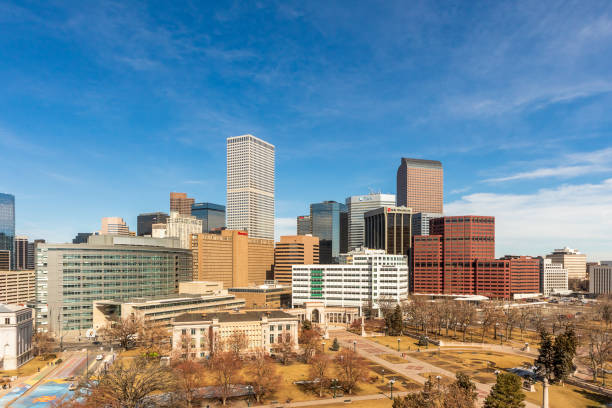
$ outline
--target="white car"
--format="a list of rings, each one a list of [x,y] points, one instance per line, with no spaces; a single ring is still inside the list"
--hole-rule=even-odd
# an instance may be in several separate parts
[[[104,356],[102,355],[104,354],[99,354],[96,356],[96,360],[100,361],[101,360],[102,360]]]

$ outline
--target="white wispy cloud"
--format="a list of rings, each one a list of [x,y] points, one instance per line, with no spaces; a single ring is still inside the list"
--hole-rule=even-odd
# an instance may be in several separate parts
[[[587,254],[590,259],[612,259],[612,248],[610,244],[610,232],[612,228],[612,179],[608,179],[600,183],[592,184],[564,185],[554,188],[542,189],[530,194],[511,194],[477,193],[464,196],[459,200],[445,204],[445,215],[464,215],[469,214],[496,216],[496,241],[497,255],[503,255],[508,253],[538,255],[542,255],[557,247],[565,245],[578,248]]]
[[[591,152],[567,154],[559,158],[559,162],[566,163],[565,165],[550,167],[543,167],[528,171],[520,172],[506,176],[485,179],[486,182],[502,182],[516,180],[523,180],[550,177],[571,178],[590,174],[603,173],[612,171],[612,148],[607,148]]]

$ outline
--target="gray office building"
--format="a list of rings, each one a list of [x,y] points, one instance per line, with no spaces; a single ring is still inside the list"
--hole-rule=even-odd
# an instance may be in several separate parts
[[[178,293],[179,282],[192,280],[192,259],[190,250],[182,249],[178,238],[165,238],[135,237],[112,235],[93,235],[86,244],[38,244],[36,248],[36,321],[38,330],[49,331],[70,338],[82,337],[93,324],[93,300],[127,299],[137,297],[162,296]]]
[[[15,197],[10,194],[0,193],[0,251],[9,251],[9,265],[10,269],[15,269]]]
[[[319,261],[322,264],[339,263],[339,254],[348,252],[348,214],[346,205],[333,201],[325,201],[321,203],[315,203],[310,205],[310,214],[312,226],[312,235],[319,238],[319,248],[320,252]]]
[[[443,217],[443,214],[435,213],[424,213],[420,212],[422,213],[417,213],[412,215],[412,234],[416,236],[418,235],[425,236],[429,236],[429,221],[432,219],[439,218]]]
[[[84,233],[80,232],[82,233],[77,233],[77,235],[72,239],[72,243],[74,244],[87,243],[89,237],[93,235],[93,233],[88,233],[90,232]]]
[[[151,213],[145,213],[137,215],[137,236],[152,236],[152,225],[158,223],[165,224],[167,219],[169,218],[168,214],[163,212],[155,212]]]
[[[202,222],[202,232],[206,233],[214,231],[218,231],[225,228],[226,207],[222,205],[205,202],[203,203],[194,203],[191,207],[191,215],[203,221]]]
[[[304,235],[311,234],[312,232],[312,228],[311,217],[308,215],[304,216],[298,216],[297,219],[297,235]]]

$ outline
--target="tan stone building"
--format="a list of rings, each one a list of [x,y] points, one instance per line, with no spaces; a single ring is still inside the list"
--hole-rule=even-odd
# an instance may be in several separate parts
[[[211,347],[221,347],[227,350],[231,337],[236,333],[241,332],[245,334],[248,343],[243,352],[253,352],[261,348],[269,352],[273,351],[283,343],[290,343],[295,352],[299,349],[297,343],[299,318],[283,311],[277,310],[265,311],[225,312],[208,314],[190,313],[176,317],[173,323],[172,344],[175,351],[179,352],[182,358],[204,358],[210,353]]]
[[[291,287],[292,281],[292,265],[304,265],[319,264],[319,238],[311,235],[296,235],[294,236],[281,236],[280,241],[276,243],[274,255],[274,279],[283,285]]]
[[[0,270],[0,303],[7,304],[24,304],[35,299],[35,271],[33,270],[10,271],[6,270]]]
[[[249,237],[247,231],[229,230],[224,230],[219,234],[192,234],[191,247],[193,254],[193,265],[194,279],[205,281],[217,281],[222,282],[224,287],[228,288],[235,287],[243,287],[264,284],[268,274],[272,274],[272,266],[274,262],[274,241]]]
[[[227,289],[229,293],[245,300],[247,309],[257,309],[259,308],[274,309],[290,307],[291,303],[291,286],[284,286],[276,284],[273,282],[267,282],[267,284],[247,287],[236,287]]]
[[[568,279],[577,279],[582,280],[587,278],[586,260],[587,256],[575,249],[567,247],[560,249],[555,249],[552,254],[547,255],[546,258],[557,264],[562,264],[564,269],[567,269]]]

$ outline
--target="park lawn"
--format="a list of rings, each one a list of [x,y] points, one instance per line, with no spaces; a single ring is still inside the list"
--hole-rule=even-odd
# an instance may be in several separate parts
[[[549,391],[549,407],[561,407],[584,408],[599,407],[612,402],[612,400],[602,395],[598,394],[567,384],[563,386],[557,385],[550,386]],[[535,388],[536,392],[525,392],[526,400],[535,404],[540,405],[542,401],[542,384],[536,383]]]
[[[495,372],[496,369],[507,369],[521,366],[527,362],[532,362],[529,358],[496,352],[488,351],[443,351],[439,353],[437,351],[425,352],[418,354],[411,354],[411,357],[418,359],[452,372],[456,372],[460,371],[468,375],[478,382],[483,383],[494,383],[496,379]]]
[[[318,392],[294,384],[295,381],[299,381],[308,380],[309,369],[309,365],[297,361],[293,361],[286,365],[275,363],[279,375],[281,379],[280,383],[276,391],[265,398],[266,402],[275,401],[282,403],[289,401],[306,401],[319,399]],[[351,396],[376,394],[389,391],[389,387],[386,381],[382,383],[380,375],[380,367],[372,363],[368,362],[367,381],[359,383],[357,387],[351,395],[345,393],[344,398],[350,398]],[[405,391],[409,389],[401,383],[406,382],[408,386],[414,388],[415,384],[411,384],[412,381],[385,370],[385,378],[390,378],[394,377],[399,380],[394,386],[394,391]],[[247,366],[240,371],[240,378],[236,381],[243,383],[249,381],[249,372]],[[215,385],[215,381],[211,372],[206,372],[204,379],[205,385]],[[329,398],[333,396],[333,391],[326,387],[323,398]],[[343,392],[338,389],[338,393]]]
[[[37,373],[40,367],[41,372],[50,362],[56,361],[61,358],[61,354],[57,352],[57,357],[49,360],[42,360],[38,357],[34,358],[16,370],[10,370],[0,371],[0,377],[5,376],[29,376]]]

